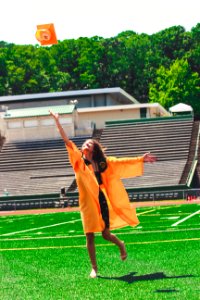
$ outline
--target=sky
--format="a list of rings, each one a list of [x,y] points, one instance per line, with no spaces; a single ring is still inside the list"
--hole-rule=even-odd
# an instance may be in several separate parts
[[[0,35],[0,40],[8,43],[23,44],[39,44],[35,37],[37,25],[53,23],[56,31],[57,39],[61,41],[68,39],[77,39],[80,37],[86,37],[99,36],[105,38],[115,37],[120,33],[124,31],[130,30],[139,34],[144,33],[150,35],[170,27],[179,25],[184,27],[186,31],[190,31],[194,27],[200,22],[200,0],[1,0]]]

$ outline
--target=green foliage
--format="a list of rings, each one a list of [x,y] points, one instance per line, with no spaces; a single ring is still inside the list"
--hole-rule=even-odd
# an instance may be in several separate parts
[[[157,70],[157,75],[155,83],[150,84],[149,98],[151,102],[158,102],[167,109],[172,106],[181,102],[191,105],[196,112],[200,114],[199,98],[200,96],[200,78],[198,72],[192,72],[187,60],[183,59],[176,59],[168,69],[162,66]]]
[[[143,102],[153,101],[162,103],[167,108],[178,102],[184,102],[192,105],[196,114],[199,114],[198,102],[199,92],[200,58],[200,22],[190,32],[186,32],[182,26],[174,26],[161,31],[152,35],[142,34],[138,34],[132,31],[124,31],[114,37],[105,39],[101,37],[95,36],[91,38],[83,37],[76,40],[74,39],[59,41],[58,44],[48,47],[44,47],[37,45],[20,45],[10,44],[0,41],[0,95],[16,95],[30,93],[35,93],[99,88],[114,87],[119,86],[135,97],[138,101]]]

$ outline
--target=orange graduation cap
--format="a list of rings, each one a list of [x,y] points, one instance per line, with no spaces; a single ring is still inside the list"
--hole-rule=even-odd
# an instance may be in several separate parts
[[[35,35],[37,40],[42,44],[40,45],[49,45],[56,44],[58,43],[54,26],[54,24],[52,23],[49,24],[37,25],[37,30]]]

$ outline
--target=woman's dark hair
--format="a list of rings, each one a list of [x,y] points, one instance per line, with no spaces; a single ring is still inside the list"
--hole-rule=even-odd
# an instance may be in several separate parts
[[[104,148],[102,146],[97,140],[93,140],[93,160],[97,162],[99,162],[103,160],[106,160],[106,157],[104,152]]]
[[[106,156],[104,152],[107,149],[103,147],[102,146],[97,140],[93,139],[92,138],[93,144],[93,154],[92,158],[98,165],[99,170],[100,172],[104,172],[105,171],[107,167]],[[90,165],[91,163],[90,161],[83,157],[84,161],[86,165]]]
[[[93,160],[97,162],[98,166],[100,172],[104,172],[105,171],[107,167],[106,156],[104,152],[105,148],[103,148],[101,144],[96,140],[93,140]]]

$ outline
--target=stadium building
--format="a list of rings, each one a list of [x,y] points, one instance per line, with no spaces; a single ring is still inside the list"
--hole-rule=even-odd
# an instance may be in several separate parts
[[[137,100],[120,88],[106,88],[89,90],[0,97],[0,123],[1,141],[0,164],[0,209],[9,209],[22,207],[27,208],[40,206],[45,207],[51,207],[58,203],[59,195],[61,187],[65,187],[69,205],[77,205],[77,197],[78,193],[73,172],[69,163],[66,151],[53,120],[49,113],[49,109],[59,113],[62,126],[79,147],[85,139],[90,137],[97,138],[107,149],[107,155],[119,156],[139,156],[149,151],[156,155],[158,160],[153,166],[146,164],[144,175],[140,178],[125,179],[124,183],[132,201],[140,201],[187,198],[189,194],[198,197],[197,193],[192,190],[199,187],[199,142],[199,123],[194,120],[192,111],[188,113],[182,111],[168,112],[159,103],[152,103],[140,104]]]

